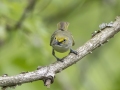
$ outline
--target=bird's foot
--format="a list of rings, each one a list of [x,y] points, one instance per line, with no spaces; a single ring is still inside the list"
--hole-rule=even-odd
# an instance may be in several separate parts
[[[71,49],[70,48],[70,53],[75,53],[73,54],[78,55],[78,52]]]
[[[57,61],[63,62],[63,58],[57,58],[56,57]]]

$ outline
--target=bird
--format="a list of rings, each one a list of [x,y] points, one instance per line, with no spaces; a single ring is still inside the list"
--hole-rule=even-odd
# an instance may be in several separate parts
[[[54,32],[51,36],[50,42],[50,46],[52,46],[52,54],[57,60],[58,61],[62,61],[63,57],[62,59],[58,58],[55,54],[55,50],[56,51],[60,53],[63,53],[68,51],[69,50],[71,51],[68,53],[75,53],[73,54],[77,55],[77,51],[73,50],[71,47],[75,45],[75,42],[72,35],[68,30],[69,23],[67,22],[59,22],[57,25],[57,30],[54,31]]]

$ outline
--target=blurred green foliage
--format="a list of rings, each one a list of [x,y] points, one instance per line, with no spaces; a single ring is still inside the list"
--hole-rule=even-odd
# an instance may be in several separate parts
[[[0,0],[0,75],[6,74],[11,75],[15,75],[23,71],[30,71],[34,70],[39,66],[44,66],[56,61],[54,60],[56,59],[52,56],[51,51],[52,50],[49,44],[50,37],[52,33],[56,30],[56,24],[60,21],[67,21],[70,23],[69,30],[73,34],[76,44],[73,48],[75,49],[80,46],[84,44],[85,42],[91,38],[91,33],[98,29],[99,24],[112,21],[115,17],[119,15],[120,11],[119,12],[120,4],[120,0],[37,0],[34,8],[26,12],[25,9],[29,4],[30,0]],[[56,75],[55,82],[51,86],[50,90],[120,90],[120,55],[119,57],[120,51],[120,43],[119,39],[120,37],[118,33],[117,35],[106,44],[96,50],[91,54],[82,59],[81,61],[70,67],[60,73]],[[21,89],[28,90],[49,90],[44,86],[42,81],[37,81],[32,83],[24,84],[22,86],[18,86],[15,90],[23,90]],[[20,19],[24,13],[26,14],[25,18],[20,22],[22,27],[13,28]]]

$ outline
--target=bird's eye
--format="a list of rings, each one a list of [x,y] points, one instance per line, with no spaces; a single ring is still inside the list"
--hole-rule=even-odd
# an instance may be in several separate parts
[[[66,41],[66,39],[63,40]]]

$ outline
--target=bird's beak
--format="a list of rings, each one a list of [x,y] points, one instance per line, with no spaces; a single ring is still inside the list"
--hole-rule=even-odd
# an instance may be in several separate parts
[[[61,42],[56,41],[52,44],[55,45],[60,45]]]

